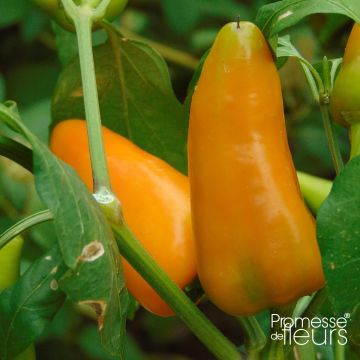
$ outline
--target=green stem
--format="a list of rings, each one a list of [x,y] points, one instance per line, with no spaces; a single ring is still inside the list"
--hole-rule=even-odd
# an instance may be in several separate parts
[[[68,15],[73,21],[75,26],[77,37],[79,53],[79,57],[84,99],[91,162],[93,178],[93,187],[94,197],[100,205],[108,218],[114,221],[119,221],[122,219],[121,212],[121,206],[119,201],[112,192],[110,179],[102,133],[100,110],[98,95],[94,60],[92,46],[92,41],[91,32],[93,21],[97,20],[103,16],[110,0],[101,0],[94,10],[88,1],[77,7],[72,0],[62,0],[63,4]]]
[[[360,123],[356,123],[350,127],[350,134],[349,132],[350,137],[351,151],[350,155],[350,159],[354,158],[355,157],[360,154]]]
[[[323,84],[323,90],[319,89],[319,104],[323,121],[324,128],[332,158],[336,174],[340,173],[344,166],[343,161],[334,128],[333,123],[331,120],[329,105],[330,103],[330,95],[332,91],[332,77],[330,68],[330,64],[327,58],[328,57],[324,57],[322,62],[323,76],[324,81]]]
[[[126,225],[119,225],[112,222],[112,226],[120,252],[124,257],[132,266],[155,290],[161,297],[172,309],[175,313],[217,358],[221,360],[234,360],[241,359],[241,355],[233,344],[212,324],[184,293],[168,276],[159,266],[146,251],[134,236]]]
[[[339,333],[338,335],[339,328],[337,328],[334,344],[334,360],[345,360],[346,358],[345,353],[346,349],[345,345],[341,345],[339,342]]]
[[[84,97],[86,120],[87,118],[87,126],[90,152],[94,183],[94,193],[101,193],[105,188],[110,192],[111,187],[109,174],[106,160],[105,151],[102,134],[100,111],[96,81],[95,68],[92,49],[91,28],[91,16],[85,12],[80,12],[80,16],[75,20],[75,24],[78,41],[80,63]]]
[[[91,161],[93,174],[94,190],[94,194],[111,194],[111,184],[106,160],[104,144],[102,134],[100,111],[95,71],[95,67],[93,55],[92,44],[91,30],[94,17],[94,12],[92,8],[86,5],[79,6],[74,8],[72,0],[62,0],[66,10],[73,21],[76,29],[78,44],[80,65],[84,97],[84,101]]]
[[[12,239],[32,227],[39,224],[53,219],[53,216],[50,210],[44,210],[29,216],[21,220],[1,234],[0,237],[0,249],[8,243]]]
[[[323,94],[320,98],[320,108],[323,121],[325,132],[327,138],[330,151],[336,173],[338,175],[344,166],[339,147],[336,135],[334,129],[333,124],[330,118],[330,113],[329,109],[328,96]]]
[[[248,316],[246,317],[239,317],[237,318],[241,325],[245,333],[246,340],[245,341],[245,345],[250,359],[255,360],[259,358],[259,353],[265,346],[267,342],[267,339],[257,320],[254,316]]]

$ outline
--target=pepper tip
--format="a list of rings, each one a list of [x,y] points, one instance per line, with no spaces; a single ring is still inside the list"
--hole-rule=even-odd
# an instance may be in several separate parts
[[[240,29],[240,15],[238,15],[237,18],[237,29]]]

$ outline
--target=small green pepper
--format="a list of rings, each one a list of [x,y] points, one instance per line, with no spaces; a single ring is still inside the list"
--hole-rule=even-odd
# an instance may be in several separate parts
[[[16,281],[19,276],[19,268],[21,252],[23,244],[23,239],[20,237],[16,237],[7,244],[2,248],[0,250],[0,269],[1,267],[0,276],[0,292],[10,286]]]

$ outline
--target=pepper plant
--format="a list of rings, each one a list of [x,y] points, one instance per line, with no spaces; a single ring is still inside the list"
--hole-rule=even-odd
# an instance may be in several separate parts
[[[330,104],[341,59],[330,59],[325,56],[318,63],[312,64],[292,44],[288,31],[306,17],[315,14],[341,14],[360,24],[360,3],[356,0],[281,0],[260,7],[254,21],[265,37],[280,68],[290,56],[298,60],[309,84],[309,90],[319,107],[336,175],[333,183],[302,172],[297,173],[303,195],[309,207],[316,216],[317,236],[325,279],[325,287],[284,306],[267,309],[262,313],[237,317],[244,336],[242,342],[236,343],[227,338],[198,308],[198,304],[207,300],[202,290],[194,299],[189,289],[182,290],[147,251],[125,220],[122,199],[113,192],[102,132],[102,125],[128,139],[138,147],[161,159],[183,174],[187,174],[187,140],[189,113],[193,94],[208,52],[200,60],[188,89],[188,94],[183,104],[175,96],[166,64],[161,55],[149,44],[126,37],[118,27],[110,22],[125,6],[126,1],[97,0],[72,0],[50,1],[33,0],[66,30],[57,27],[59,56],[64,66],[52,99],[52,129],[66,119],[86,119],[93,184],[93,193],[88,189],[75,170],[55,156],[47,145],[31,132],[20,118],[15,99],[0,104],[0,154],[33,173],[36,190],[42,204],[42,210],[20,220],[0,235],[0,359],[36,359],[35,345],[65,301],[73,303],[79,311],[96,318],[102,346],[109,355],[125,360],[126,322],[136,310],[135,301],[126,288],[121,257],[127,261],[155,291],[203,345],[204,358],[214,357],[225,360],[246,359],[355,359],[359,357],[360,251],[359,243],[360,193],[356,184],[360,175],[360,165],[358,131],[351,134],[351,160],[343,159],[339,148],[337,131],[332,119]],[[45,222],[53,224],[55,241],[50,249],[42,254],[19,276],[19,265],[23,243],[21,236],[24,232]],[[93,46],[92,30],[104,29],[107,38],[99,45]],[[69,47],[67,30],[76,32],[76,46]],[[355,99],[358,79],[354,76],[354,84],[350,83],[350,95],[353,86]],[[357,121],[355,112],[351,121]]]

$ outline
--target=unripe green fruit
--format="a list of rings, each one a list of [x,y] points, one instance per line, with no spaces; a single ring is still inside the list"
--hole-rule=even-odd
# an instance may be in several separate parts
[[[20,260],[21,252],[23,244],[23,239],[20,237],[16,237],[7,244],[2,248],[0,250],[0,265],[1,269],[0,274],[0,292],[15,283],[19,276]]]
[[[334,84],[331,100],[331,109],[334,120],[342,126],[349,127],[360,122],[360,25],[355,24],[348,40],[344,56],[343,63]]]

